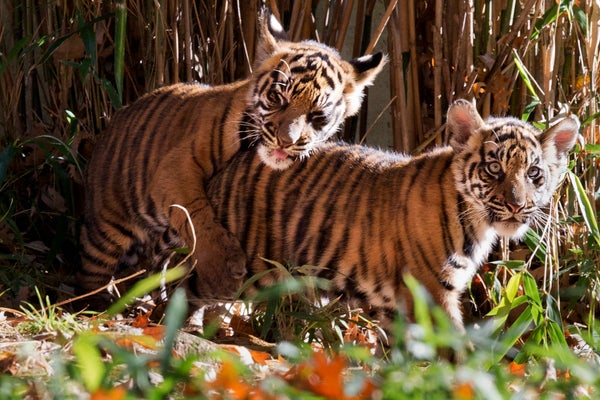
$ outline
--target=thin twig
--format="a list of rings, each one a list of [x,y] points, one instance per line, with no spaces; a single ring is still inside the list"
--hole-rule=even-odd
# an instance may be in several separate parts
[[[142,269],[126,277],[111,281],[108,283],[92,291],[82,295],[65,300],[43,308],[43,309],[47,309],[51,307],[59,307],[94,295],[106,289],[110,286],[114,286],[130,280],[135,278],[145,273],[146,273],[146,269]]]
[[[397,4],[397,0],[395,0],[390,2],[382,20],[381,20],[376,32],[368,46],[365,52],[367,55],[372,53],[383,31],[387,25],[389,19]]]

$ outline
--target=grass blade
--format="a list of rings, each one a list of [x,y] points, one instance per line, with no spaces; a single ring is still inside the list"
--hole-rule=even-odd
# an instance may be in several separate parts
[[[568,176],[580,207],[583,218],[597,246],[600,246],[600,231],[598,227],[598,222],[591,204],[580,180],[574,173],[568,171]]]
[[[122,102],[123,88],[124,60],[125,45],[126,33],[127,7],[125,0],[116,0],[115,23],[115,43],[114,58],[115,82],[119,100],[119,106]]]

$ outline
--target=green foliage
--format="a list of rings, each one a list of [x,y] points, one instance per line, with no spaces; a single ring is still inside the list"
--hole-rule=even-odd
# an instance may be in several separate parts
[[[279,276],[278,281],[272,285],[262,289],[247,297],[252,309],[252,321],[256,324],[256,328],[262,338],[277,342],[284,340],[295,340],[301,338],[309,343],[318,343],[327,348],[338,346],[344,341],[343,333],[351,322],[364,327],[370,324],[373,329],[377,329],[376,325],[371,323],[363,317],[350,321],[352,314],[351,310],[339,303],[339,298],[326,298],[325,293],[330,286],[329,281],[315,276],[320,268],[311,266],[287,267],[277,262],[265,260],[274,267],[258,274],[247,281],[240,290],[239,297],[250,289],[255,282],[265,275]]]
[[[77,315],[64,312],[59,308],[53,305],[47,295],[44,299],[36,286],[35,292],[39,301],[39,308],[29,303],[21,307],[27,318],[25,322],[18,325],[18,330],[24,334],[35,335],[43,333],[47,333],[58,334],[69,337],[73,335],[74,333],[83,329],[83,325],[77,321]]]
[[[158,273],[145,278],[138,282],[129,290],[108,308],[107,313],[108,317],[112,317],[124,311],[128,305],[134,304],[136,299],[141,297],[159,288],[163,285],[176,281],[184,277],[187,272],[187,267],[179,265],[166,271],[164,274]]]

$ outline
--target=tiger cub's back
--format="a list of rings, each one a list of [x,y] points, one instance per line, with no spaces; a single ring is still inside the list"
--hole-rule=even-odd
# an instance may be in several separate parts
[[[222,223],[237,236],[249,256],[250,272],[256,273],[270,267],[260,257],[298,265],[309,264],[327,268],[319,273],[332,280],[335,291],[372,308],[386,321],[396,313],[399,300],[405,302],[407,311],[411,309],[411,301],[403,282],[403,274],[409,273],[416,277],[448,313],[458,327],[462,325],[459,297],[480,265],[487,257],[498,236],[520,237],[529,224],[543,218],[541,208],[548,204],[566,164],[567,154],[577,137],[578,123],[570,117],[542,134],[530,125],[511,118],[490,119],[483,121],[469,103],[460,100],[449,110],[448,123],[452,130],[451,146],[437,149],[414,158],[355,145],[329,144],[307,161],[286,171],[276,172],[265,169],[252,154],[240,154],[209,184],[209,196]],[[270,274],[259,282],[267,286],[279,277]]]

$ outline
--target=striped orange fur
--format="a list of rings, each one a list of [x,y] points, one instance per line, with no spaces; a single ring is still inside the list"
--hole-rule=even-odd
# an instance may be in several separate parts
[[[114,114],[108,129],[98,143],[87,168],[86,204],[81,235],[82,251],[82,268],[77,278],[78,293],[85,293],[108,283],[118,269],[136,266],[140,259],[148,260],[151,268],[159,268],[169,260],[175,248],[196,248],[190,261],[195,267],[188,282],[191,297],[200,303],[206,297],[230,298],[236,291],[246,273],[246,258],[236,238],[218,224],[206,196],[205,187],[207,180],[241,149],[260,154],[262,162],[272,168],[283,169],[304,158],[335,133],[345,118],[358,112],[365,86],[370,84],[386,62],[381,53],[344,61],[334,49],[313,41],[289,42],[274,18],[266,11],[261,18],[261,38],[252,77],[234,83],[213,87],[197,84],[179,84],[157,89]],[[172,205],[181,205],[190,213],[191,226],[183,211]],[[102,296],[93,306],[107,306]]]
[[[411,299],[403,282],[403,275],[411,274],[418,279],[458,326],[463,327],[459,298],[500,235],[519,239],[529,226],[545,219],[543,209],[551,200],[567,164],[567,154],[574,144],[578,133],[578,121],[568,117],[543,133],[531,125],[512,118],[489,118],[484,121],[470,103],[463,100],[454,103],[448,111],[448,127],[451,133],[450,145],[413,157],[357,145],[328,144],[309,159],[284,171],[274,171],[265,167],[254,153],[240,153],[209,183],[209,195],[218,218],[239,240],[249,257],[249,274],[259,273],[270,267],[261,257],[297,265],[313,265],[325,268],[319,274],[333,281],[334,292],[371,310],[385,321],[397,314],[399,303],[404,303],[406,311],[412,308]],[[259,286],[268,286],[279,278],[274,272],[259,280]]]

